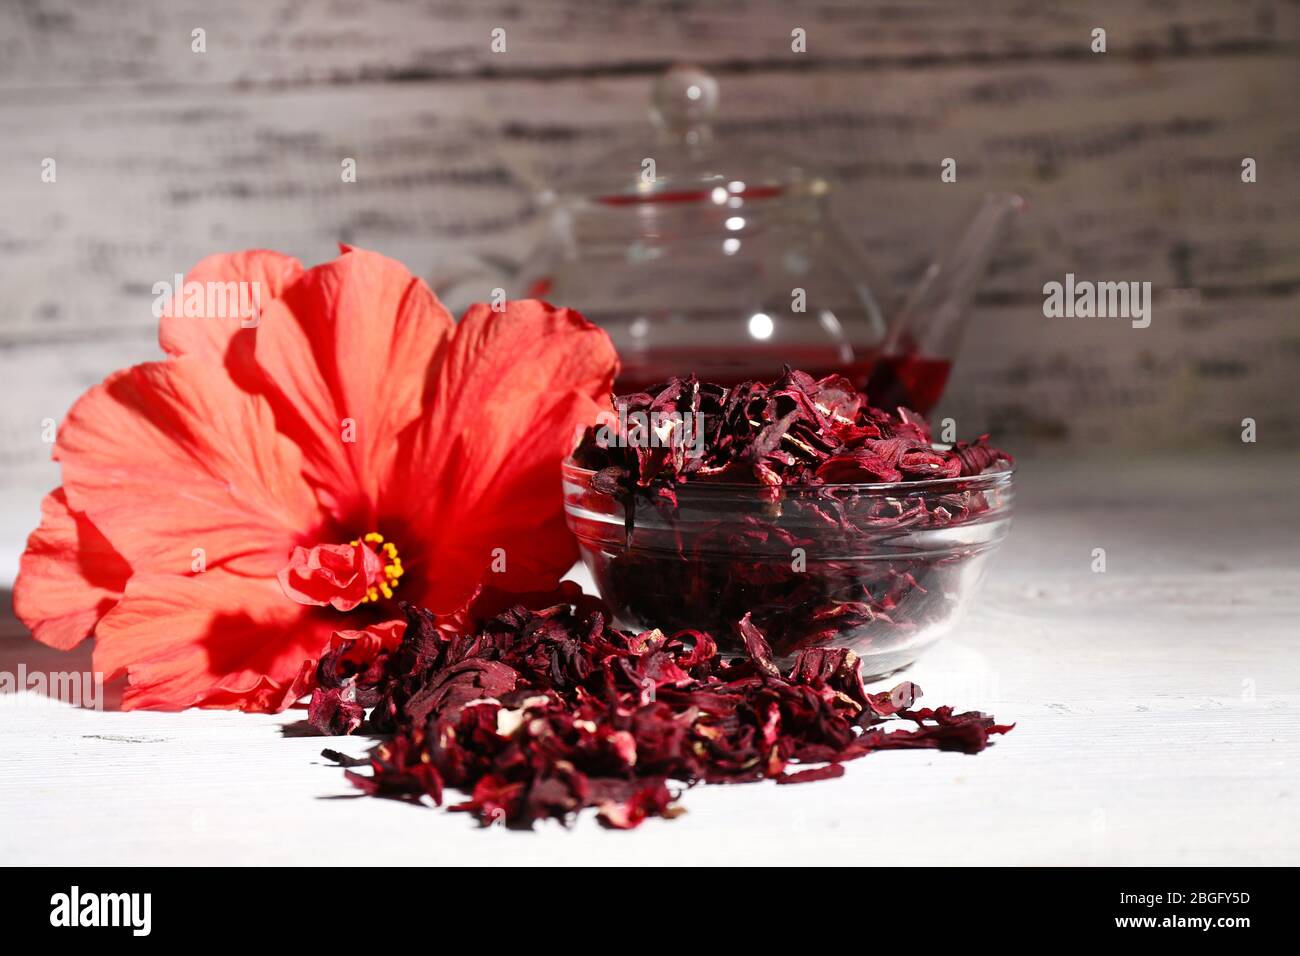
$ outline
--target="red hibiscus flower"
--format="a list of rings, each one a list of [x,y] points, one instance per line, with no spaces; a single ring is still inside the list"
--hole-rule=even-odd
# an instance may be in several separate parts
[[[426,285],[396,262],[371,252],[345,248],[338,259],[308,270],[282,254],[260,251],[208,258],[187,277],[185,288],[230,290],[225,307],[178,297],[161,322],[160,343],[170,358],[117,372],[78,400],[59,431],[54,456],[62,465],[63,485],[44,499],[42,523],[29,540],[13,595],[16,612],[40,641],[67,649],[94,633],[94,669],[128,677],[123,706],[174,709],[197,706],[282,710],[304,689],[295,679],[338,630],[360,630],[394,620],[399,596],[443,614],[460,613],[481,587],[527,592],[552,588],[576,556],[563,519],[559,467],[579,424],[591,421],[608,400],[617,360],[606,336],[576,313],[534,301],[510,302],[502,313],[476,305],[456,324]],[[231,309],[237,285],[249,282],[255,309]],[[395,641],[397,628],[372,627]]]

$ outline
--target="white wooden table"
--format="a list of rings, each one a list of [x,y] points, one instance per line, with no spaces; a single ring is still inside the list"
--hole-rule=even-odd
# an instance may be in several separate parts
[[[359,797],[318,753],[324,745],[360,752],[365,741],[297,735],[301,711],[275,717],[192,711],[180,714],[93,712],[36,700],[31,694],[0,696],[0,861],[8,863],[337,863],[341,840],[349,863],[527,863],[1196,864],[1300,864],[1300,460],[1246,446],[1192,457],[1061,463],[1022,461],[1015,529],[995,562],[978,606],[958,635],[910,669],[929,701],[989,710],[1018,728],[978,757],[918,751],[875,754],[850,765],[842,779],[800,786],[700,787],[683,797],[688,813],[674,821],[651,821],[633,833],[606,832],[588,817],[571,830],[543,824],[533,834],[477,828],[466,816]],[[33,644],[10,617],[0,633],[0,669],[88,669],[89,652],[61,655]],[[1107,571],[1093,572],[1093,548],[1106,548]]]

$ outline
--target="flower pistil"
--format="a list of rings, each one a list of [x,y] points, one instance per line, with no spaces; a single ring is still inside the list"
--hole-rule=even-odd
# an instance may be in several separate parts
[[[349,544],[356,549],[374,545],[377,552],[386,563],[382,566],[383,578],[368,586],[366,594],[360,603],[370,603],[379,600],[380,596],[390,600],[393,596],[393,590],[397,587],[404,572],[400,556],[395,544],[384,539],[383,535],[377,532],[369,532],[361,538],[352,540]]]

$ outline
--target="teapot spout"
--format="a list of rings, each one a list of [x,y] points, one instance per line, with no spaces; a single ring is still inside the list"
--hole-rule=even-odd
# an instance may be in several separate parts
[[[930,265],[893,320],[884,350],[885,356],[918,353],[930,358],[951,360],[956,353],[973,300],[994,253],[1006,236],[1012,220],[1028,205],[1023,197],[1012,193],[991,193],[986,195],[965,229],[945,256]]]

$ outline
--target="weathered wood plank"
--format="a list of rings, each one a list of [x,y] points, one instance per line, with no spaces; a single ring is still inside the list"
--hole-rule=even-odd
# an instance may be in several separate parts
[[[476,826],[464,816],[387,801],[338,799],[355,791],[318,755],[323,746],[360,753],[363,741],[296,736],[301,712],[275,716],[192,711],[179,714],[85,711],[20,695],[0,697],[0,751],[8,760],[0,781],[0,857],[11,863],[310,863],[319,859],[319,833],[365,828],[350,858],[355,863],[494,864],[618,863],[659,864],[864,862],[876,865],[1295,864],[1300,861],[1297,806],[1300,801],[1300,738],[1294,733],[1300,676],[1293,631],[1300,599],[1292,459],[1227,454],[1147,458],[1117,468],[1111,459],[1023,463],[1015,524],[965,625],[907,671],[931,702],[986,710],[1018,727],[977,758],[924,752],[885,753],[849,765],[844,778],[807,787],[697,787],[684,796],[685,816],[628,834],[608,834],[586,818],[571,830],[545,825],[530,835]],[[63,655],[32,643],[0,612],[0,670],[83,671],[92,666],[88,647]],[[1210,525],[1187,517],[1218,514],[1231,493],[1232,519]],[[1107,573],[1090,570],[1094,546],[1108,551]],[[863,807],[888,807],[888,825]]]
[[[1295,385],[1300,359],[1300,295],[1196,301],[1195,297],[1157,294],[1150,328],[1136,329],[1123,319],[1045,318],[1037,304],[976,310],[946,397],[935,414],[955,418],[960,434],[992,433],[1009,448],[1029,450],[1046,446],[1148,450],[1189,445],[1217,445],[1240,452],[1295,448],[1300,435]],[[1242,444],[1242,419],[1255,419],[1257,442]]]
[[[743,0],[718,3],[707,0],[529,0],[387,0],[381,3],[302,3],[295,0],[177,0],[149,5],[125,0],[29,0],[0,6],[0,88],[124,85],[337,83],[464,76],[569,76],[611,71],[634,72],[657,69],[675,60],[694,59],[725,70],[804,69],[818,65],[890,66],[1088,57],[1092,29],[1106,28],[1109,55],[1123,58],[1279,49],[1295,42],[1296,5],[1283,0],[1231,3],[1214,0],[1110,0],[1082,4],[1059,0],[861,2],[857,0]],[[807,53],[792,53],[791,30],[807,30]],[[192,53],[191,30],[206,29],[206,53]],[[492,29],[505,29],[505,52],[491,50]]]
[[[638,77],[548,84],[541,93],[533,83],[371,86],[234,95],[227,92],[34,94],[0,112],[0,232],[3,341],[50,339],[148,324],[152,285],[216,249],[271,245],[315,261],[329,256],[340,239],[397,254],[427,276],[468,246],[517,254],[528,244],[533,207],[528,186],[605,151],[643,106],[647,83]],[[1023,188],[1033,204],[991,290],[1005,299],[1027,300],[1065,271],[1220,292],[1289,291],[1300,279],[1300,194],[1291,187],[1300,164],[1293,146],[1300,134],[1286,60],[1258,58],[1140,65],[1118,62],[871,74],[855,71],[797,76],[758,74],[732,78],[726,86],[728,128],[753,148],[809,152],[845,182],[837,208],[868,244],[885,273],[913,276],[985,188]],[[938,165],[946,155],[959,159],[958,183],[940,183]],[[1243,154],[1259,162],[1259,183],[1239,181]],[[58,161],[58,182],[40,182],[41,160],[49,155]],[[342,158],[358,160],[358,183],[341,182]]]

